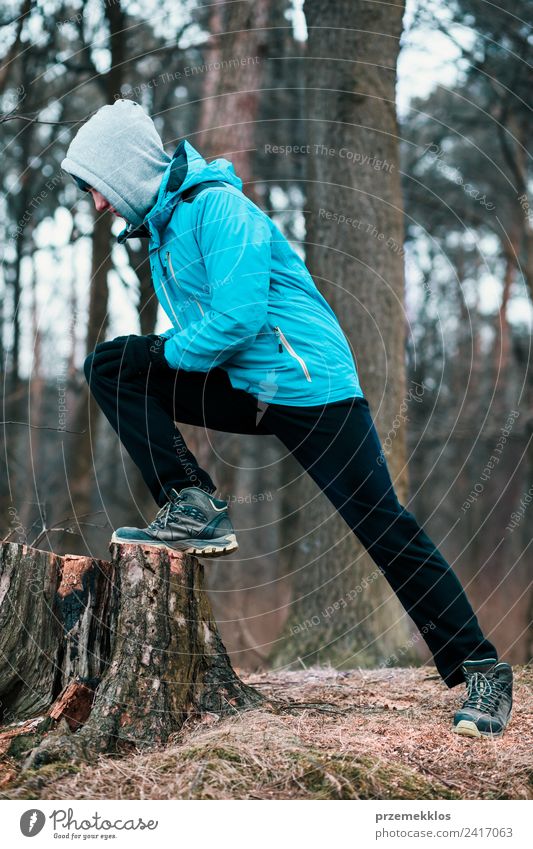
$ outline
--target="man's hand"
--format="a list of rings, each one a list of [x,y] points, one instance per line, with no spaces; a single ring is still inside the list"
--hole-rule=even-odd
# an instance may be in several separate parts
[[[145,336],[133,335],[121,336],[107,342],[101,343],[95,347],[93,363],[103,377],[113,377],[120,372],[120,376],[125,380],[147,373],[150,367],[155,368],[170,368],[164,356],[164,346],[166,339],[155,334],[150,334]]]

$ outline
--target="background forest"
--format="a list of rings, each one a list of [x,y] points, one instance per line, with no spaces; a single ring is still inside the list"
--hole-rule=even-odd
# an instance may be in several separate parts
[[[0,537],[44,549],[105,558],[112,527],[150,522],[155,506],[139,474],[89,397],[81,365],[98,342],[117,335],[167,329],[153,292],[144,242],[115,243],[121,224],[96,213],[59,165],[75,130],[100,106],[122,96],[140,102],[153,118],[170,155],[185,136],[209,159],[222,155],[232,161],[248,196],[270,213],[307,260],[317,285],[336,312],[351,344],[400,499],[416,514],[464,581],[483,627],[508,661],[522,664],[532,657],[531,524],[533,493],[533,370],[531,354],[533,279],[533,213],[530,208],[533,38],[530,3],[515,0],[510,13],[482,0],[414,1],[391,5],[327,0],[234,2],[91,0],[84,2],[3,2],[0,17],[0,119],[2,134],[0,365],[2,396],[0,471]],[[403,665],[427,661],[424,645],[371,560],[322,495],[274,437],[242,437],[183,426],[187,442],[230,502],[240,544],[237,558],[208,564],[209,588],[222,635],[236,665],[249,670],[331,664],[339,668]]]

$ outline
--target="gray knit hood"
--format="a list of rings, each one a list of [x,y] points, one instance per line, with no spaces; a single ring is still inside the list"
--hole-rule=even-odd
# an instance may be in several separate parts
[[[72,141],[61,164],[63,169],[101,193],[114,208],[129,223],[139,227],[155,203],[163,175],[171,159],[164,150],[162,142],[152,120],[136,102],[122,99],[111,105],[103,106],[81,127]]]

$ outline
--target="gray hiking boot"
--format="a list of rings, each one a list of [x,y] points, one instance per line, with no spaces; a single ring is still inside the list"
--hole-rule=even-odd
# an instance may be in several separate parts
[[[154,520],[144,529],[129,527],[123,527],[116,530],[111,539],[111,543],[126,543],[150,545],[160,547],[168,547],[182,552],[204,557],[214,557],[224,555],[234,551],[238,548],[234,529],[228,513],[227,503],[196,487],[186,487],[179,492],[174,489],[170,491],[169,500],[158,512]]]
[[[467,661],[462,665],[467,687],[467,699],[454,716],[453,730],[459,734],[472,737],[487,736],[501,736],[509,722],[512,706],[512,697],[513,675],[511,666],[504,662],[497,662],[494,658],[480,661]]]

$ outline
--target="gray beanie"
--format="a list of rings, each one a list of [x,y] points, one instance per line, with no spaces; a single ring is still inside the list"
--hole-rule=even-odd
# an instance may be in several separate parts
[[[61,164],[62,168],[101,193],[105,198],[128,223],[139,226],[155,203],[163,175],[171,160],[164,150],[162,142],[152,120],[144,111],[140,105],[130,100],[120,99],[113,104],[101,107],[79,130],[68,148],[66,157]]]

